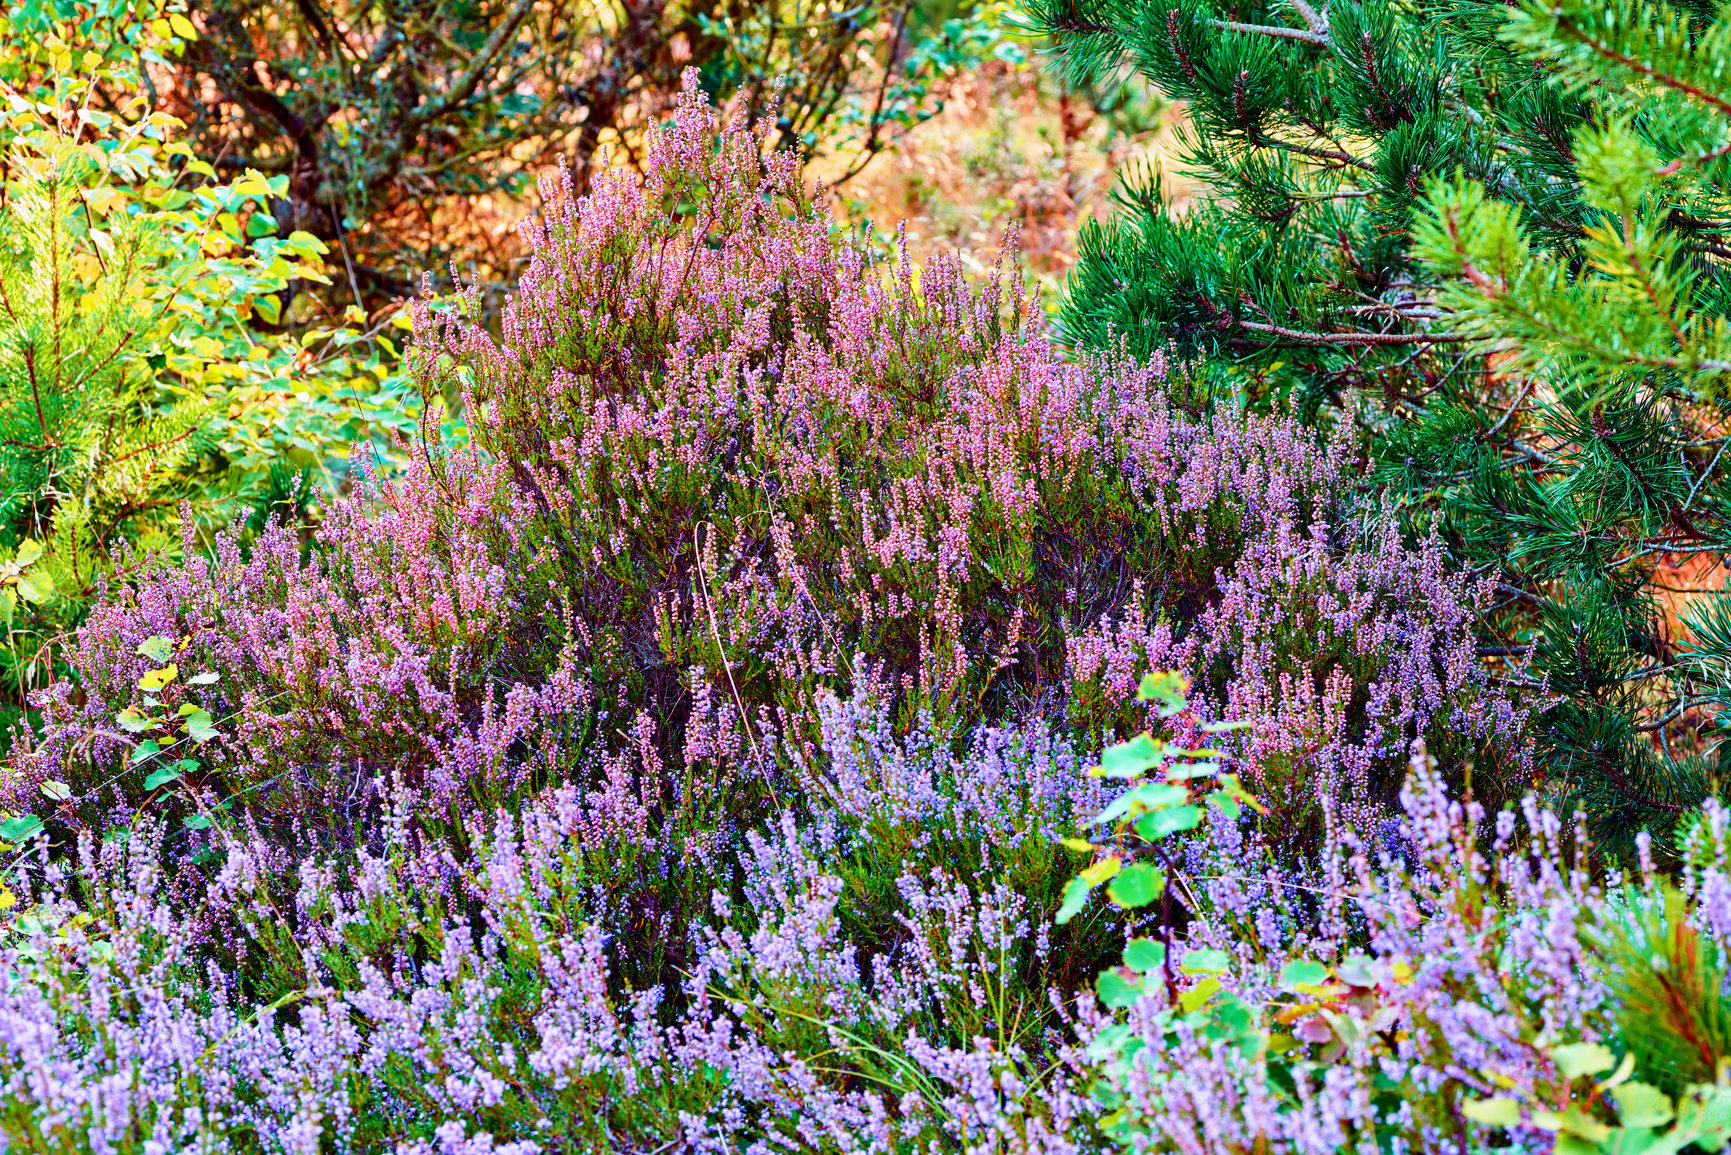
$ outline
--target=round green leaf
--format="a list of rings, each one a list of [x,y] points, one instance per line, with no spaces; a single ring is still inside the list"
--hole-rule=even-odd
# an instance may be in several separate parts
[[[1159,763],[1161,754],[1150,735],[1143,733],[1127,742],[1108,747],[1102,754],[1101,771],[1103,776],[1115,778],[1132,778],[1140,775]]]
[[[1099,975],[1096,980],[1096,990],[1104,1005],[1114,1009],[1121,1009],[1133,1005],[1144,992],[1140,977],[1128,978],[1120,968],[1111,968]]]
[[[1139,820],[1135,827],[1137,834],[1147,841],[1156,841],[1171,834],[1193,829],[1200,822],[1202,810],[1194,805],[1184,805],[1151,812]]]
[[[1316,986],[1326,982],[1329,976],[1329,969],[1321,963],[1310,960],[1294,960],[1285,964],[1280,971],[1280,985],[1284,988],[1290,990],[1306,986]]]
[[[1226,952],[1215,949],[1196,949],[1185,954],[1179,967],[1185,974],[1221,974],[1230,970],[1232,959]]]
[[[1164,943],[1145,938],[1137,938],[1127,944],[1123,956],[1125,965],[1139,973],[1145,973],[1163,968],[1165,962],[1166,948]]]
[[[23,814],[0,822],[0,838],[8,842],[16,843],[40,831],[42,827],[41,821],[35,815]]]
[[[144,782],[144,787],[148,792],[181,778],[181,771],[174,767],[166,767],[157,770],[149,775]]]
[[[1121,907],[1134,908],[1147,905],[1160,897],[1165,887],[1165,875],[1157,868],[1145,863],[1137,863],[1123,870],[1113,881],[1108,890],[1109,897]]]
[[[1058,926],[1067,923],[1086,903],[1093,887],[1085,880],[1078,877],[1070,880],[1063,893],[1063,898],[1055,919]]]

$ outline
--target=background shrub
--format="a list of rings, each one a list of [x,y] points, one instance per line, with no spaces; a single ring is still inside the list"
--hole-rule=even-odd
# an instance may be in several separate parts
[[[81,45],[0,37],[0,93],[9,101],[0,121],[6,185],[0,206],[0,553],[5,557],[0,604],[7,631],[0,653],[0,713],[15,719],[32,689],[53,679],[62,635],[80,621],[104,579],[135,567],[128,550],[178,552],[177,522],[201,537],[238,516],[303,520],[314,474],[332,481],[331,456],[395,421],[379,383],[396,350],[383,328],[357,312],[336,328],[307,330],[300,340],[275,340],[256,331],[281,321],[279,295],[291,281],[322,278],[323,243],[304,233],[279,239],[252,228],[275,186],[256,171],[231,184],[202,183],[213,171],[175,138],[178,122],[132,98],[117,107],[101,99],[103,87],[135,79],[113,60]]]

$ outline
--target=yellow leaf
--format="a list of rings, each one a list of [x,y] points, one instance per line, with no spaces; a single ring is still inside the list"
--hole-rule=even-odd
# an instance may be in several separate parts
[[[236,195],[266,197],[270,196],[272,191],[264,175],[255,169],[247,169],[242,178],[231,184],[231,192]]]
[[[1189,1013],[1196,1010],[1222,988],[1218,978],[1208,977],[1180,996],[1180,1006],[1184,1012]]]
[[[16,896],[7,888],[0,885],[0,910],[4,910],[13,907],[16,903]]]
[[[1519,1105],[1514,1099],[1498,1097],[1494,1098],[1474,1100],[1463,1104],[1461,1110],[1465,1117],[1481,1124],[1493,1127],[1513,1127],[1521,1122],[1521,1110]]]
[[[170,664],[162,668],[149,672],[142,676],[139,682],[139,688],[148,691],[160,690],[172,682],[179,673],[176,664]]]
[[[167,17],[173,34],[181,39],[189,41],[197,40],[199,38],[197,30],[187,17],[179,13],[172,13]]]
[[[1096,863],[1080,873],[1080,877],[1090,885],[1098,885],[1116,876],[1120,871],[1122,864],[1120,859],[1115,856]]]

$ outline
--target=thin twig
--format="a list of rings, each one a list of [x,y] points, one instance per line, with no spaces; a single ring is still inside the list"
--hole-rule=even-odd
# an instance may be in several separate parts
[[[769,774],[764,758],[739,692],[720,638],[718,626],[708,588],[702,547],[697,530],[703,525],[708,525],[711,530],[711,542],[715,531],[714,523],[706,522],[693,529],[694,549],[704,603],[713,638],[744,728],[763,773],[764,780],[778,809],[784,809]]]

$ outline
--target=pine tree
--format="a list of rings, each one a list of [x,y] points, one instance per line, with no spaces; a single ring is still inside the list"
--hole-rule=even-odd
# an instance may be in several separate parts
[[[1644,827],[1662,832],[1716,782],[1716,706],[1731,702],[1731,605],[1714,589],[1729,544],[1724,383],[1731,368],[1726,267],[1731,230],[1731,16],[1706,3],[1420,1],[1409,3],[1203,0],[1034,0],[1034,15],[1072,79],[1136,72],[1190,109],[1181,152],[1206,195],[1182,216],[1167,208],[1157,179],[1127,183],[1115,218],[1086,228],[1060,323],[1073,343],[1202,352],[1232,366],[1238,403],[1293,409],[1322,423],[1356,422],[1377,465],[1376,490],[1401,508],[1416,533],[1441,530],[1461,563],[1495,583],[1498,599],[1485,624],[1484,656],[1550,703],[1536,722],[1539,773],[1590,817],[1596,836],[1618,852]]]

